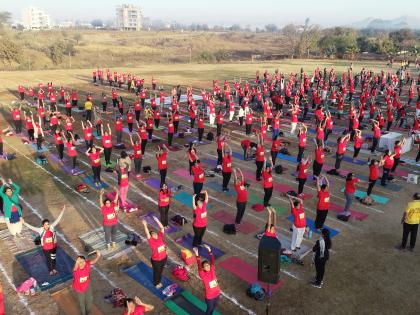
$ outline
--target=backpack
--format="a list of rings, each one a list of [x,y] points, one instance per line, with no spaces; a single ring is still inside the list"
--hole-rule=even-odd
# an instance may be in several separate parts
[[[223,232],[230,235],[235,235],[236,233],[236,228],[235,224],[225,224],[223,227]]]
[[[281,165],[277,165],[276,167],[275,165],[275,172],[278,174],[282,174],[283,172],[283,167]]]
[[[75,188],[76,191],[80,193],[88,193],[90,192],[88,187],[86,186],[88,185],[82,184],[78,184]]]
[[[123,307],[125,304],[125,300],[126,300],[128,296],[119,288],[114,288],[111,293],[111,303],[112,303],[114,308],[119,307]]]
[[[260,301],[264,300],[266,293],[265,295],[265,290],[257,283],[252,283],[248,289],[247,288],[246,294],[250,297],[254,298],[255,300]]]
[[[288,190],[286,194],[290,196],[297,197],[297,193],[295,191],[291,190]]]
[[[184,224],[188,223],[187,219],[184,217],[180,215],[175,215],[175,216],[171,218],[171,221],[175,224],[181,226],[186,225]]]
[[[349,220],[350,216],[349,216],[339,214],[337,215],[337,219],[338,219],[342,221],[347,222]]]
[[[137,244],[141,242],[140,236],[134,233],[128,233],[127,236],[127,240],[126,238],[125,243],[126,245],[137,246]]]
[[[151,167],[149,166],[144,166],[143,169],[144,174],[145,173],[149,173],[150,175],[151,171]]]
[[[178,138],[184,138],[184,132],[179,132],[178,134]]]
[[[3,155],[4,159],[8,160],[12,160],[16,158],[16,153],[11,153]]]
[[[206,139],[209,141],[213,141],[214,139],[214,134],[212,132],[208,132]]]
[[[188,276],[188,272],[186,268],[182,266],[178,265],[172,269],[172,275],[177,279],[181,281],[185,282],[189,280]]]

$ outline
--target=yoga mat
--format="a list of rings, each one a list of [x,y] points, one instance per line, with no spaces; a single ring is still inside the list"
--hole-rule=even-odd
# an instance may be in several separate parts
[[[396,176],[403,177],[407,177],[409,173],[408,171],[398,168],[392,173],[392,174]]]
[[[61,161],[58,156],[59,155],[57,155],[53,153],[52,153],[50,154],[49,155],[50,159],[54,162],[57,163],[61,163]],[[64,156],[62,161],[64,162],[68,161]]]
[[[188,248],[188,249],[192,250],[193,246],[192,247],[193,237],[194,236],[189,233],[187,233],[187,234],[177,239],[176,242],[184,247]],[[206,242],[202,242],[210,247],[212,252],[215,258],[216,259],[224,255],[225,253],[221,250],[214,246]],[[201,246],[199,248],[198,246],[199,254],[199,255],[207,259],[211,259],[208,253],[208,250]]]
[[[135,205],[136,204],[128,199],[126,199],[126,208],[131,209],[137,209],[139,208]],[[114,200],[115,196],[115,192],[109,192],[105,194],[105,197],[111,200]],[[120,200],[119,201],[120,203]]]
[[[191,176],[188,169],[187,169],[182,168],[178,169],[172,172],[175,174],[181,177],[185,178],[189,180],[191,179]]]
[[[101,158],[101,163],[103,167],[108,168],[115,168],[116,164],[114,161],[110,160],[110,164],[106,164],[105,158],[103,155]]]
[[[158,217],[156,218],[160,219],[160,215],[158,213],[151,211],[145,215],[139,216],[140,221],[141,220],[145,219],[144,220],[157,231],[159,230],[159,228],[157,224],[153,218],[153,216]],[[169,223],[167,229],[165,229],[165,233],[167,234],[170,234],[176,232],[180,230],[180,228]]]
[[[71,315],[80,314],[80,309],[79,304],[75,296],[70,288],[67,287],[51,294],[52,299],[56,302],[60,309],[60,314]],[[103,315],[103,313],[97,308],[95,304],[92,304],[91,311],[91,315]]]
[[[181,294],[175,296],[164,302],[164,305],[174,313],[177,315],[188,315],[192,314],[197,315],[204,315],[207,307],[205,303],[199,299],[190,292],[184,289]],[[221,313],[216,310],[212,313],[215,315],[221,315]]]
[[[182,203],[192,209],[192,194],[182,191],[174,195],[174,199]],[[206,208],[208,209],[212,208],[211,204],[207,204]]]
[[[396,191],[401,191],[401,190],[403,187],[392,182],[390,182],[388,181],[386,186],[381,186],[379,187],[387,190]],[[357,174],[357,177],[361,180],[368,182],[370,177],[362,174]],[[374,186],[376,186],[380,184],[380,177],[379,179]]]
[[[338,171],[342,177],[343,175],[344,177],[348,175],[351,171],[340,168]],[[329,165],[324,164],[323,167],[323,171],[327,172],[328,171],[332,169],[334,169],[334,167]]]
[[[82,174],[86,172],[86,171],[76,166],[75,170],[74,168],[74,173],[72,173],[72,166],[64,164],[65,165],[62,165],[60,169],[69,174],[70,175],[72,175],[77,176]]]
[[[373,194],[371,194],[370,197],[377,203],[382,204],[386,204],[389,200],[389,198]],[[366,192],[358,190],[356,190],[354,196],[358,198],[362,198],[366,197]],[[341,192],[344,192],[344,188],[343,189],[342,187]]]
[[[220,193],[224,194],[228,196],[236,196],[236,192],[234,188],[228,186],[229,190],[224,192],[223,191],[222,187],[222,183],[214,182],[214,181],[212,182],[208,182],[206,183],[206,187],[208,187],[213,190]]]
[[[108,250],[106,246],[104,232],[102,227],[99,228],[83,234],[79,236],[79,238],[87,251],[87,252],[91,252],[95,250],[99,250],[105,259],[111,259],[126,252],[131,251],[131,246],[126,246],[125,241],[127,238],[126,234],[117,229],[116,238],[116,245],[117,245],[115,249]]]
[[[353,218],[360,221],[364,221],[368,216],[369,215],[360,212],[353,209],[351,209],[349,210],[351,214],[350,218]],[[334,212],[339,213],[343,212],[343,209],[344,207],[334,203],[330,202],[329,206],[329,210]]]
[[[145,180],[144,179],[144,184],[145,183],[152,188],[158,191],[160,191],[160,179],[154,178],[149,178]],[[166,180],[166,185],[171,189],[173,188],[172,184],[171,186]]]
[[[248,192],[248,204],[252,205],[251,206],[255,204],[263,204],[263,194],[259,195],[258,196],[252,193]],[[287,213],[291,210],[277,203],[272,197],[270,201],[271,206],[275,209],[277,214],[280,215],[286,213]]]
[[[292,235],[288,236],[282,233],[277,230],[276,234],[281,244],[281,248],[284,249],[290,250],[291,248],[291,236]],[[303,241],[300,248],[300,249],[295,251],[294,254],[300,258],[302,258],[307,255],[307,253],[312,251],[312,248],[309,247],[303,244]],[[264,233],[264,231],[262,231],[256,235],[255,236],[259,241]]]
[[[356,159],[353,161],[352,157],[348,156],[344,156],[343,159],[343,161],[354,164],[359,165],[363,165],[367,164],[367,162],[359,159]]]
[[[293,156],[289,155],[285,155],[281,153],[278,153],[277,157],[281,159],[292,163],[297,164],[297,158]]]
[[[139,283],[162,301],[163,301],[169,298],[162,293],[163,289],[170,285],[175,284],[171,280],[166,277],[162,275],[161,282],[163,286],[161,289],[156,289],[153,283],[153,272],[152,268],[147,265],[143,262],[139,263],[123,270],[128,275]],[[180,293],[182,289],[178,286],[174,295],[176,295]]]
[[[237,159],[239,159],[243,161],[244,161],[243,153],[236,152],[232,152],[232,156]],[[254,159],[252,158],[248,159],[250,160]]]
[[[75,261],[63,250],[59,247],[57,247],[56,258],[56,266],[58,274],[50,277],[46,263],[46,259],[41,247],[37,247],[27,252],[15,255],[16,259],[25,270],[29,276],[34,278],[38,283],[42,291],[49,289],[57,285],[65,282],[69,280],[74,276],[72,272]],[[41,285],[45,283],[49,283],[46,285]]]
[[[172,146],[168,146],[169,151],[174,152],[180,151],[184,148],[183,147],[178,145],[174,145]]]
[[[311,218],[306,217],[306,221],[307,227],[308,227],[315,233],[320,234],[320,233],[315,227],[315,225],[314,220],[310,219]],[[336,230],[325,225],[324,224],[324,228],[327,228],[330,232],[330,237],[333,237],[339,234],[339,231]],[[289,221],[292,222],[294,221],[293,215],[290,215],[288,218]]]
[[[205,139],[203,135],[203,138],[201,142],[198,141],[198,137],[190,137],[186,138],[186,139],[188,143],[192,142],[196,142],[202,145],[206,145],[211,143],[210,141],[206,140]]]
[[[44,143],[42,146],[42,149],[40,150],[37,149],[37,145],[33,143],[32,145],[31,143],[31,148],[38,153],[43,153],[48,152],[48,148],[47,148]]]
[[[282,193],[286,193],[291,190],[298,192],[296,191],[298,190],[293,188],[293,187],[283,184],[274,184],[274,190]],[[303,194],[302,199],[305,200],[311,199],[314,196],[311,194],[305,193],[301,193]]]
[[[217,160],[210,159],[206,158],[207,159],[200,159],[201,162],[208,165],[210,167],[215,168],[217,165]]]
[[[224,224],[233,224],[235,221],[235,216],[232,214],[224,210],[220,210],[216,212],[211,214],[211,217]],[[258,228],[257,226],[253,224],[242,219],[240,225],[237,225],[237,230],[241,232],[242,233],[247,234],[255,232]]]
[[[83,176],[81,178],[85,184],[89,185],[92,188],[96,190],[99,190],[103,188],[106,189],[109,187],[105,182],[101,181],[99,187],[96,186],[93,180],[93,176]]]
[[[219,263],[219,267],[236,276],[244,281],[248,284],[252,284],[257,282],[265,289],[267,289],[267,285],[258,281],[258,268],[244,261],[238,257],[234,256],[230,257]],[[270,285],[270,289],[274,292],[284,283],[281,279],[277,284]]]
[[[98,140],[102,139],[102,136],[99,136],[97,132],[98,131],[94,131],[93,130],[92,135]]]

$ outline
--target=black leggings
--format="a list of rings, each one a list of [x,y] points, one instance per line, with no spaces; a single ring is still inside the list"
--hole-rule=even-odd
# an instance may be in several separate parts
[[[317,209],[316,213],[315,226],[316,229],[320,229],[323,228],[328,212],[328,208],[327,210],[323,210]]]
[[[142,155],[144,155],[147,143],[147,139],[142,139],[141,146]]]
[[[163,271],[164,268],[166,264],[167,258],[165,257],[164,259],[157,261],[151,259],[151,262],[153,270],[153,284],[156,286],[161,283],[161,279]]]
[[[274,168],[276,162],[277,154],[278,156],[278,151],[270,151],[271,153],[271,157],[273,165],[271,166]]]
[[[34,129],[29,129],[27,130],[28,134],[28,137],[30,141],[34,141],[35,140],[34,135]]]
[[[245,125],[246,129],[246,135],[250,135],[252,130],[252,124],[247,124]]]
[[[264,163],[264,161],[256,161],[256,167],[257,165],[256,174],[256,180],[261,180],[262,171]]]
[[[159,170],[160,176],[160,187],[162,187],[165,182],[167,173],[167,169],[166,168],[164,169]]]
[[[418,229],[418,224],[408,224],[404,222],[403,227],[403,234],[401,247],[405,249],[408,238],[409,234],[411,234],[410,237],[410,248],[412,248],[412,250],[415,246]]]
[[[271,188],[264,188],[264,207],[270,206],[269,205],[269,203],[272,196],[273,188],[274,187],[269,187]]]
[[[43,250],[43,252],[46,258],[47,266],[49,272],[50,272],[56,269],[56,248],[48,250]]]
[[[217,150],[217,154],[218,158],[217,161],[217,165],[221,165],[222,163],[223,154],[222,156],[222,150],[218,149]]]
[[[337,153],[336,155],[335,170],[339,170],[341,165],[341,162],[344,156],[344,154],[339,154]]]
[[[376,181],[377,180],[369,180],[369,183],[367,191],[367,196],[371,196],[370,195],[372,192],[374,185],[375,187]]]
[[[191,129],[194,128],[195,122],[195,118],[190,118],[190,127]]]
[[[77,156],[73,156],[72,158],[71,156],[72,164],[72,169],[75,169],[76,168]]]
[[[166,227],[168,226],[168,219],[169,205],[165,206],[159,206],[160,218],[160,220],[163,226]]]
[[[223,190],[227,190],[229,182],[231,178],[232,173],[230,172],[222,172],[223,180],[223,185],[222,183],[223,189]]]
[[[93,176],[93,181],[96,183],[100,183],[101,179],[100,178],[101,169],[101,165],[97,166],[92,166]]]
[[[112,148],[104,148],[104,152],[105,160],[106,164],[111,164],[110,159],[111,161],[111,158]]]
[[[298,164],[302,159],[304,153],[305,147],[299,146],[298,151],[297,160]]]
[[[202,240],[206,230],[206,227],[199,227],[193,226],[194,234],[193,243],[193,247],[196,247],[202,245]]]
[[[239,225],[245,212],[246,207],[247,203],[248,202],[236,202],[237,210],[236,218],[235,219],[235,223]]]
[[[196,194],[196,195],[200,193],[201,193],[201,191],[203,187],[203,183],[201,183],[193,182],[193,186],[194,194]]]
[[[315,259],[316,278],[315,284],[317,285],[321,285],[324,276],[326,260],[324,259]]]
[[[357,158],[357,157],[359,153],[361,148],[354,148],[354,150],[353,159]]]
[[[304,179],[298,178],[298,193],[299,195],[303,192],[304,186],[306,182],[307,179],[305,177]]]
[[[371,150],[371,153],[374,153],[378,144],[379,138],[373,138]]]
[[[313,176],[315,177],[319,177],[321,173],[323,165],[323,164],[318,163],[316,160],[313,163]]]
[[[396,169],[399,164],[400,160],[400,158],[398,158],[394,157],[394,162],[391,172],[395,172]]]
[[[56,148],[58,152],[58,155],[60,160],[63,160],[64,154],[64,144],[58,144],[57,143]]]
[[[142,161],[142,157],[138,158],[134,158],[135,173],[136,175],[140,175],[141,173]]]
[[[168,133],[168,146],[172,146],[173,137],[174,133]]]

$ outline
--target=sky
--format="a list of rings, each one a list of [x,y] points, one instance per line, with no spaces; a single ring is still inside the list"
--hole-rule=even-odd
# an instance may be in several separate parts
[[[9,0],[0,0],[0,11],[8,11],[12,13],[14,20],[20,20],[23,8],[31,5],[39,8],[50,14],[53,20],[79,20],[90,21],[98,18],[104,20],[114,19],[115,13],[115,6],[124,3],[131,3],[142,7],[143,15],[154,20],[162,20],[166,22],[176,21],[184,24],[199,23],[211,26],[218,25],[228,26],[233,24],[248,25],[252,27],[262,27],[267,24],[273,23],[281,27],[289,23],[303,23],[308,16],[312,24],[317,24],[325,27],[340,25],[349,25],[369,17],[385,19],[391,19],[406,15],[420,18],[420,0],[400,0],[390,8],[383,0],[352,0],[348,1],[326,0],[233,0],[144,0],[121,1],[109,0]]]

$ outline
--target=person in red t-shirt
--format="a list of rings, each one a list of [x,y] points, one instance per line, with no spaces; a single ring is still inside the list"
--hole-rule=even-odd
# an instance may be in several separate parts
[[[228,187],[230,180],[232,172],[232,151],[231,147],[227,144],[225,143],[222,149],[222,173],[223,179],[222,188],[223,192],[227,192],[229,190]]]
[[[268,212],[268,216],[264,231],[264,236],[273,237],[277,238],[276,229],[276,214],[275,209],[270,206],[266,207],[266,208]]]
[[[94,147],[89,148],[85,153],[91,161],[91,165],[93,174],[93,180],[95,184],[96,187],[100,187],[100,183],[101,181],[100,177],[101,167],[101,162],[100,157],[103,152],[104,148],[99,148],[92,146]]]
[[[291,248],[292,252],[299,250],[301,245],[306,228],[306,216],[303,209],[303,203],[302,199],[289,195],[288,195],[290,203],[291,210],[294,220],[293,220]]]
[[[393,166],[391,170],[391,173],[394,173],[396,169],[399,164],[401,156],[401,150],[404,145],[405,145],[406,140],[405,138],[401,141],[395,141],[394,148],[394,154],[395,152],[394,158],[394,162]]]
[[[118,221],[118,217],[116,211],[118,208],[118,204],[119,192],[117,187],[114,187],[114,197],[112,201],[110,198],[103,198],[105,191],[104,189],[101,189],[99,196],[99,203],[101,210],[103,218],[102,224],[103,226],[105,237],[105,242],[108,250],[116,247],[116,238]]]
[[[76,142],[74,136],[72,132],[69,132],[70,138],[71,139],[65,139],[69,158],[71,158],[72,162],[72,168],[71,173],[74,174],[76,170],[77,159]]]
[[[92,130],[93,126],[89,119],[87,122],[87,125],[85,126],[83,121],[81,121],[82,128],[84,133],[84,138],[86,146],[88,149],[92,147],[93,145],[93,137]]]
[[[357,129],[354,129],[354,146],[353,161],[356,159],[361,149],[363,142],[362,134],[361,130]]]
[[[112,134],[111,129],[109,124],[107,124],[108,130],[109,131],[105,131],[102,123],[101,125],[101,130],[102,140],[104,151],[105,161],[106,165],[110,165],[111,163],[111,157],[113,144],[112,143]]]
[[[324,145],[322,140],[319,144],[318,146],[318,142],[314,139],[315,148],[315,152],[314,153],[315,157],[313,163],[313,176],[315,180],[321,173],[323,167],[325,155],[324,152]]]
[[[134,167],[137,180],[141,178],[142,156],[143,156],[142,149],[142,140],[138,132],[136,132],[137,136],[138,139],[134,141],[131,134],[129,135],[131,144],[133,149],[133,155]]]
[[[195,254],[197,263],[199,276],[204,284],[205,292],[205,301],[207,306],[206,310],[206,314],[212,315],[216,308],[221,292],[217,279],[215,272],[215,268],[214,257],[211,251],[211,248],[207,245],[203,245],[207,250],[209,254],[210,258],[210,262],[206,261],[201,262],[201,259],[197,247],[194,247],[193,250]]]
[[[162,144],[162,146],[158,146],[158,150],[156,153],[156,157],[158,165],[158,169],[160,174],[160,187],[162,187],[165,182],[167,173],[167,155],[169,151],[166,145]]]
[[[373,159],[370,161],[369,168],[369,179],[367,191],[367,196],[370,196],[374,187],[379,176],[378,174],[379,172],[379,167],[383,165],[383,160],[380,161]]]
[[[263,203],[264,207],[267,207],[271,205],[269,203],[272,196],[273,188],[273,183],[272,168],[273,162],[272,164],[271,156],[268,161],[266,159],[265,162],[265,166],[262,173],[264,196]]]
[[[264,165],[265,157],[264,145],[264,141],[261,135],[262,134],[257,133],[257,144],[255,158],[256,168],[256,179],[257,181],[261,181],[262,171]]]
[[[374,154],[377,146],[379,142],[379,140],[381,136],[381,129],[378,121],[371,119],[372,125],[373,137],[372,142],[371,153]]]
[[[56,147],[58,154],[59,159],[63,164],[64,152],[64,134],[62,130],[56,129],[53,134]]]
[[[383,174],[381,178],[381,184],[382,186],[386,186],[386,183],[389,179],[390,174],[395,162],[395,158],[394,160],[396,154],[391,154],[390,150],[385,150],[384,154],[382,158],[383,162]]]
[[[340,175],[338,171],[339,171],[341,164],[341,162],[343,158],[346,151],[346,146],[350,138],[350,134],[347,134],[347,135],[339,137],[337,140],[337,148],[336,155],[335,168],[328,171],[329,174],[336,175]]]
[[[153,218],[159,229],[158,233],[154,231],[149,231],[147,223],[144,219],[142,222],[148,243],[152,251],[151,261],[153,270],[153,283],[158,290],[163,287],[161,281],[162,273],[167,261],[167,253],[166,246],[164,240],[165,229],[161,222],[155,217]]]
[[[149,312],[154,310],[154,306],[150,304],[147,304],[143,302],[136,296],[133,298],[126,298],[125,301],[125,306],[126,308],[122,315],[142,315],[146,312]]]
[[[203,184],[205,180],[205,172],[201,165],[200,160],[198,159],[197,158],[192,166],[191,170],[194,177],[193,182],[193,186],[194,194],[198,195],[199,194],[200,194],[203,187]]]
[[[15,128],[16,133],[20,134],[22,131],[22,126],[21,109],[21,105],[18,107],[16,107],[11,110],[12,115]]]
[[[248,193],[247,188],[245,185],[245,180],[242,171],[238,168],[237,167],[234,171],[235,181],[234,180],[235,189],[237,194],[236,201],[237,211],[235,220],[235,224],[238,225],[240,224],[243,216],[245,212],[248,199]]]
[[[158,206],[160,214],[160,220],[162,224],[165,228],[168,228],[168,215],[170,203],[170,200],[172,195],[170,190],[166,184],[163,184],[159,192],[158,199]]]
[[[322,177],[318,177],[316,178],[317,190],[318,199],[317,206],[315,224],[315,228],[319,230],[323,228],[328,213],[330,200],[329,186],[329,182],[327,178],[328,177],[323,176]]]
[[[194,142],[190,142],[189,145],[189,147],[186,155],[187,155],[189,163],[189,171],[190,175],[193,175],[192,171],[192,167],[195,163],[198,158],[197,155],[197,150],[196,145]]]
[[[311,162],[311,159],[309,157],[305,159],[302,159],[298,165],[298,177],[297,175],[298,183],[298,195],[301,196],[303,192],[304,186],[307,180],[309,163]]]
[[[76,260],[75,264],[73,268],[73,280],[72,287],[76,294],[79,303],[80,311],[82,315],[91,314],[91,309],[93,302],[93,292],[91,283],[91,266],[97,263],[101,256],[100,251],[96,250],[96,257],[92,260],[88,260],[83,256],[78,256]]]
[[[46,258],[46,260],[50,276],[58,274],[56,267],[56,260],[57,240],[55,230],[55,226],[58,224],[62,217],[66,208],[65,204],[60,214],[54,222],[52,223],[47,219],[42,220],[42,227],[36,227],[29,224],[23,221],[23,224],[30,229],[39,234],[41,248]]]
[[[208,201],[208,195],[207,191],[202,191],[199,195],[194,194],[192,197],[192,205],[194,214],[193,229],[194,230],[193,247],[202,245],[202,240],[206,229],[207,223],[207,213],[206,208]]]
[[[349,218],[348,217],[352,214],[349,211],[350,207],[352,203],[354,194],[356,190],[356,183],[360,182],[359,181],[358,178],[355,177],[353,173],[349,173],[346,177],[345,188],[344,193],[346,201],[343,211],[339,214],[337,216],[338,219],[345,217]]]
[[[302,159],[306,145],[307,137],[307,128],[305,124],[301,123],[299,126],[298,130],[298,134],[299,144],[298,149],[297,162],[299,163]]]

